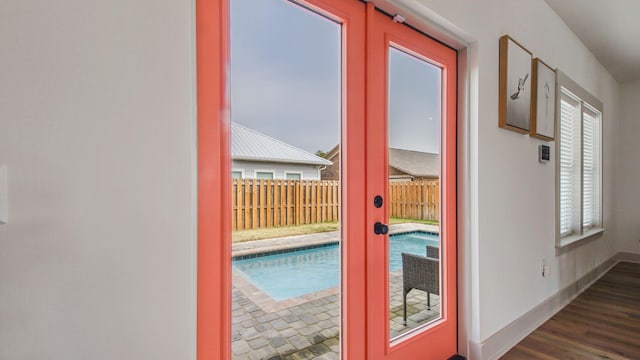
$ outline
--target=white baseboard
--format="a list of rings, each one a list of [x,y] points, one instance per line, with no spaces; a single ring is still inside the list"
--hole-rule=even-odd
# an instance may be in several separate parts
[[[561,290],[500,330],[481,343],[477,343],[472,341],[469,344],[469,360],[492,360],[497,359],[503,355],[509,350],[568,304],[620,261],[640,262],[640,255],[636,254],[622,253],[618,253],[610,259],[606,261],[572,284]]]
[[[622,253],[618,253],[615,257],[617,261],[622,262],[627,262],[640,263],[640,254],[629,253],[625,252],[620,252]]]

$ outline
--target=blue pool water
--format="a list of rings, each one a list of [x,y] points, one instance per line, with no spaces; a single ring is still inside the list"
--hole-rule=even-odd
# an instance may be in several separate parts
[[[326,289],[337,286],[339,282],[339,249],[337,243],[328,246],[239,260],[233,260],[233,267],[246,279],[261,290],[277,301],[283,300]],[[393,272],[402,268],[401,252],[405,252],[426,255],[426,245],[439,247],[439,235],[423,232],[412,232],[392,235],[389,238],[390,253],[389,270]]]

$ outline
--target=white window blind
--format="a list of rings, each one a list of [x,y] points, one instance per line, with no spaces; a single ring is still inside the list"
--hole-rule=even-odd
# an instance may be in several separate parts
[[[582,189],[583,205],[583,228],[590,228],[600,223],[599,218],[600,200],[600,162],[599,129],[600,115],[598,111],[585,104],[582,115],[583,129],[583,185]]]
[[[602,103],[558,70],[558,111],[557,162],[557,246],[561,247],[603,231],[602,214],[602,160],[601,151]]]
[[[560,129],[559,133],[560,181],[560,235],[565,236],[578,231],[579,225],[577,220],[579,217],[579,208],[576,207],[580,200],[578,195],[580,176],[580,101],[574,96],[566,91],[562,91],[560,99]]]

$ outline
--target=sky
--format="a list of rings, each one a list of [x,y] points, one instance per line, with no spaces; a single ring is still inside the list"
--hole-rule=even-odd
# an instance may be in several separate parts
[[[341,25],[286,0],[231,0],[231,65],[230,74],[231,96],[231,117],[233,121],[313,153],[319,150],[327,152],[340,142],[341,114]],[[440,86],[439,71],[436,67],[397,50],[390,50],[389,89],[390,147],[438,153],[439,90]]]
[[[440,112],[441,104],[440,91],[441,85],[439,68],[413,56],[391,47],[389,54],[389,143],[390,147],[424,152],[439,153]]]

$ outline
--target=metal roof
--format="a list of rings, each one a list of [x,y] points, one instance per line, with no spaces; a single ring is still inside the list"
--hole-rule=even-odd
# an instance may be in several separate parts
[[[237,160],[245,160],[271,162],[292,163],[320,165],[331,165],[332,162],[308,152],[256,131],[235,123],[231,123],[231,151],[232,159]]]

